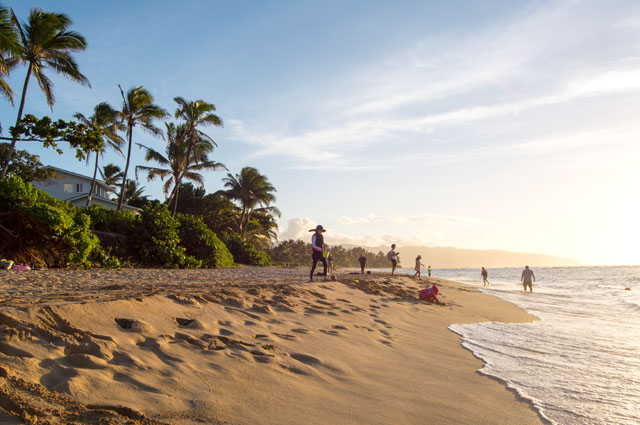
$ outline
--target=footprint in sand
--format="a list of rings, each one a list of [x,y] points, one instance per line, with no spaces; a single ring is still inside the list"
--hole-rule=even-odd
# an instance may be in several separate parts
[[[326,334],[334,336],[338,336],[341,334],[337,331],[333,330],[326,330],[320,329],[320,331]]]
[[[219,335],[227,336],[234,335],[235,333],[234,331],[224,328],[220,328],[219,331]]]
[[[294,328],[296,329],[291,329],[292,332],[300,333],[305,334],[309,332],[309,330],[304,328]]]
[[[340,301],[346,303],[351,304],[351,301],[346,299],[340,298],[338,298],[337,301]]]
[[[298,353],[292,353],[291,352],[290,357],[303,363],[312,366],[316,366],[322,364],[321,360],[315,357],[309,355]]]
[[[202,329],[203,327],[201,323],[198,320],[189,318],[175,318],[176,321],[180,327],[184,327],[192,329]]]
[[[334,316],[339,316],[339,314],[335,312],[331,311],[327,312],[328,315],[332,316],[336,317]]]
[[[385,345],[391,347],[393,346],[391,342],[386,340],[380,340],[378,341]]]
[[[342,330],[347,330],[348,328],[346,326],[340,325],[333,325],[332,328]]]
[[[284,334],[273,332],[271,333],[283,339],[288,340],[293,340],[297,339],[297,337],[293,335],[288,334]]]

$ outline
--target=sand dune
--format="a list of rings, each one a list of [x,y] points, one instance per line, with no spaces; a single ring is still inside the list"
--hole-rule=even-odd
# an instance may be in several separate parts
[[[482,363],[461,347],[459,337],[447,329],[448,324],[491,320],[522,322],[535,319],[512,305],[453,282],[437,280],[446,306],[421,303],[416,299],[417,290],[426,283],[376,273],[365,277],[342,272],[337,281],[306,283],[306,270],[244,267],[237,269],[182,271],[153,270],[4,272],[0,276],[0,409],[0,423],[39,423],[45,419],[52,424],[359,424],[540,424],[535,412],[500,383],[477,373]]]

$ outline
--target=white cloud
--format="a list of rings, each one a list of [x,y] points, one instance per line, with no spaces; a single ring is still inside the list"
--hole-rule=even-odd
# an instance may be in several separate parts
[[[329,245],[346,245],[367,246],[372,247],[394,243],[401,245],[423,245],[424,242],[415,237],[408,238],[402,238],[387,234],[376,236],[365,235],[356,237],[334,231],[330,227],[324,226],[327,230],[325,237],[325,242]],[[282,241],[291,239],[311,242],[311,234],[308,230],[315,228],[317,222],[308,217],[295,217],[287,220],[285,226],[281,226],[282,230],[279,231],[278,240]]]
[[[403,156],[402,150],[389,148],[404,143],[419,147],[438,130],[443,140],[450,140],[454,132],[461,140],[474,138],[473,130],[465,130],[467,125],[476,122],[500,119],[507,123],[520,114],[547,106],[564,104],[586,97],[640,91],[640,59],[629,55],[638,39],[629,20],[592,5],[573,2],[560,3],[523,12],[510,23],[501,22],[461,39],[439,34],[418,42],[396,55],[374,65],[367,63],[343,78],[353,83],[350,91],[319,93],[307,103],[296,98],[296,107],[286,107],[305,117],[306,126],[294,130],[287,122],[287,115],[277,124],[228,120],[234,139],[256,146],[255,156],[282,156],[294,159],[292,168],[328,170],[381,168]],[[616,44],[617,53],[611,55],[607,42],[617,36],[623,41]]]
[[[454,224],[461,225],[474,224],[480,222],[478,219],[471,217],[467,217],[449,216],[424,214],[420,215],[397,215],[384,217],[372,214],[366,216],[353,218],[346,216],[342,216],[338,218],[338,223],[343,224],[381,223],[383,222],[402,223],[407,223],[411,222],[416,223],[439,224]]]

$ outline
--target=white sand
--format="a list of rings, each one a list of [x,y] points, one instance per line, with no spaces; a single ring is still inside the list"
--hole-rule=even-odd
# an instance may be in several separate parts
[[[307,270],[245,267],[236,269],[181,271],[153,270],[0,272],[0,413],[0,423],[19,423],[86,424],[203,424],[537,424],[542,423],[530,406],[498,382],[476,372],[483,364],[460,345],[459,337],[447,329],[448,324],[487,321],[525,322],[535,319],[512,305],[459,284],[437,279],[446,307],[416,301],[417,290],[426,285],[426,279],[419,283],[405,276],[338,274],[338,281],[307,283]]]

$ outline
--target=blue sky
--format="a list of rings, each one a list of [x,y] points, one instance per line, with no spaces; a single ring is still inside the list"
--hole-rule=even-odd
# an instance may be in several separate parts
[[[639,264],[638,241],[640,129],[640,3],[633,1],[445,1],[270,1],[121,1],[99,2],[57,0],[5,2],[24,20],[33,5],[70,15],[74,29],[88,38],[88,50],[75,56],[93,88],[85,88],[51,74],[57,100],[52,114],[33,80],[24,112],[69,119],[75,111],[87,114],[101,101],[122,104],[117,86],[144,85],[169,112],[175,111],[174,96],[213,102],[226,125],[209,131],[220,146],[213,156],[236,174],[243,166],[256,166],[277,188],[281,238],[308,237],[306,230],[321,222],[328,230],[328,243],[415,244],[536,252],[573,257],[586,264]],[[46,163],[90,175],[91,169],[70,153],[62,156],[30,146]],[[16,109],[4,101],[0,106],[3,128],[13,124]],[[222,189],[223,172],[206,174],[206,191]],[[133,140],[161,150],[163,142],[139,131]],[[149,196],[163,199],[160,182],[144,182]],[[20,91],[25,69],[17,69],[10,80],[15,91]],[[143,153],[134,147],[133,165],[144,165]],[[124,160],[110,153],[104,161],[124,165]]]

